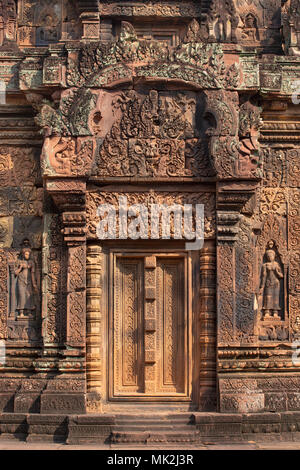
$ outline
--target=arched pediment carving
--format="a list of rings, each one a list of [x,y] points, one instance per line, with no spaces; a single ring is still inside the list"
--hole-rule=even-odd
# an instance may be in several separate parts
[[[119,177],[162,178],[216,178],[220,179],[243,178],[256,179],[260,177],[261,161],[258,141],[260,122],[260,108],[247,101],[240,106],[237,92],[181,90],[162,91],[156,82],[156,88],[143,88],[120,90],[83,90],[75,93],[72,89],[62,95],[59,108],[55,109],[48,104],[44,104],[37,120],[46,130],[46,138],[44,146],[44,168],[47,175],[61,174],[65,175],[90,176],[105,178]],[[82,161],[82,142],[90,142],[88,147],[89,157],[85,159],[87,168],[76,168],[77,156]],[[56,149],[62,145],[65,149],[57,153]]]
[[[166,79],[181,82],[186,82],[202,89],[225,88],[233,89],[237,86],[239,79],[239,65],[233,61],[231,64],[225,65],[222,47],[216,43],[205,43],[201,40],[200,27],[196,20],[193,20],[187,29],[187,33],[180,45],[173,47],[163,42],[144,40],[138,38],[132,25],[127,22],[122,22],[121,32],[118,39],[109,43],[97,42],[88,44],[83,44],[79,47],[69,46],[67,73],[67,85],[71,87],[76,86],[83,86],[88,88],[113,87],[120,83],[131,82],[136,79],[147,78],[162,80]]]
[[[245,124],[248,112],[251,121],[255,106],[243,104],[240,109],[238,92],[234,90],[234,81],[238,75],[238,69],[235,63],[225,67],[222,49],[219,44],[204,44],[201,40],[201,30],[195,19],[189,26],[182,44],[174,48],[156,41],[139,40],[131,23],[123,22],[119,39],[112,43],[92,43],[70,50],[67,71],[67,83],[69,88],[61,92],[56,106],[48,102],[39,103],[40,111],[37,120],[48,138],[44,148],[48,174],[53,173],[49,166],[55,162],[55,149],[49,150],[51,139],[62,138],[79,139],[91,137],[93,157],[89,159],[89,169],[76,174],[100,177],[136,177],[147,178],[160,177],[215,178],[222,179],[259,177],[258,128],[249,127],[243,135],[239,121],[240,117]],[[172,83],[173,91],[162,91],[164,82]],[[81,149],[81,143],[74,142],[73,149]],[[61,170],[59,162],[52,167]]]

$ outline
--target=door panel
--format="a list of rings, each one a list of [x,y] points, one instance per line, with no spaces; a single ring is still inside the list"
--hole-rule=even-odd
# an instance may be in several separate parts
[[[184,266],[183,259],[173,260],[163,259],[159,259],[157,265],[157,306],[158,320],[157,349],[162,353],[158,354],[157,369],[157,391],[163,393],[184,393],[184,389],[187,378],[186,375],[186,349],[185,345],[186,327],[185,320],[186,312],[185,303]]]
[[[113,277],[113,288],[111,316],[111,342],[109,352],[111,359],[110,363],[113,370],[109,370],[110,384],[110,399],[152,400],[156,397],[166,400],[182,399],[189,400],[189,376],[191,368],[189,362],[189,327],[190,323],[188,304],[188,263],[185,255],[141,254],[120,254],[115,253],[111,259],[113,266],[111,273]]]
[[[143,365],[143,259],[135,259],[117,258],[116,263],[114,293],[114,323],[113,328],[114,336],[113,340],[114,344],[114,376],[113,381],[115,394],[118,395],[138,393],[143,391],[143,378],[141,372]]]

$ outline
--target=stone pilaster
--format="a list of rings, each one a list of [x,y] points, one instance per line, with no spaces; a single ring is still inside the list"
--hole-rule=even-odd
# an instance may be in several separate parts
[[[216,276],[216,268],[215,263],[216,257],[215,248],[212,244],[206,244],[200,252],[200,339],[200,386],[199,409],[202,411],[215,411],[217,404],[216,375],[216,304],[215,300],[216,290],[215,280]]]
[[[86,323],[86,248],[85,225],[85,193],[80,189],[85,189],[85,184],[81,187],[79,182],[66,182],[62,184],[58,181],[48,184],[48,189],[61,215],[61,230],[67,253],[66,258],[67,263],[66,276],[66,307],[65,330],[65,347],[59,351],[59,355],[56,359],[56,366],[62,374],[59,378],[54,378],[48,382],[47,387],[41,398],[41,411],[47,413],[76,413],[85,412],[85,351],[86,337],[85,333]]]
[[[98,245],[92,245],[87,247],[87,335],[86,339],[87,343],[87,363],[86,367],[87,371],[87,411],[93,412],[97,412],[101,411],[101,395],[103,384],[103,360],[102,339],[101,335],[103,328],[103,323],[104,319],[101,309],[101,301],[103,269],[102,262],[102,248]]]
[[[226,351],[239,346],[239,338],[237,332],[237,296],[240,280],[236,273],[237,258],[238,254],[237,247],[237,242],[242,209],[255,192],[257,182],[253,181],[234,183],[219,183],[217,186],[217,294],[217,316],[218,314],[217,348],[218,362],[222,359],[224,350],[226,356]],[[224,393],[223,380],[223,372],[219,363],[217,368],[218,374],[219,406],[219,411],[227,411],[227,398]],[[261,399],[260,396],[250,396],[251,401]],[[235,411],[235,408],[228,407],[228,411]],[[244,400],[245,398],[242,394],[240,399]]]

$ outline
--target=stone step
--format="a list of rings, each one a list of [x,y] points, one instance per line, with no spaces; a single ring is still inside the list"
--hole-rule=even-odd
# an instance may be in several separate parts
[[[134,416],[135,421],[137,419],[146,419],[150,420],[155,419],[167,419],[184,420],[188,420],[194,417],[194,415],[190,413],[172,414],[156,414],[154,413],[133,415],[131,414],[119,414],[119,413],[115,416],[119,419],[127,419],[132,420]]]
[[[199,441],[199,436],[197,432],[183,431],[163,431],[137,432],[131,431],[123,432],[117,432],[113,431],[111,434],[110,441],[113,443],[139,443],[162,442],[166,443],[173,442],[183,442],[190,443]]]
[[[188,425],[183,425],[179,426],[166,424],[165,425],[159,424],[153,424],[150,426],[143,424],[145,425],[127,424],[128,425],[124,424],[121,425],[117,423],[114,427],[113,430],[117,432],[135,431],[138,432],[149,432],[164,431],[168,430],[173,431],[187,431],[191,432],[195,430]]]
[[[186,424],[193,422],[193,421],[192,417],[188,416],[184,417],[168,417],[170,416],[155,417],[151,416],[147,417],[136,416],[138,417],[134,417],[135,424],[136,423],[145,423],[143,422],[152,423],[167,423],[165,422],[177,424],[183,423]],[[133,417],[123,417],[118,415],[117,417],[116,415],[116,422],[132,422]]]
[[[151,426],[152,424],[157,425],[161,424],[164,425],[166,424],[171,425],[177,426],[184,425],[191,425],[193,424],[186,420],[153,420],[155,419],[150,420],[136,419],[132,420],[124,419],[120,419],[117,417],[115,421],[116,424],[132,424],[134,420],[134,422],[135,426],[136,424],[140,425],[147,424],[147,426]]]

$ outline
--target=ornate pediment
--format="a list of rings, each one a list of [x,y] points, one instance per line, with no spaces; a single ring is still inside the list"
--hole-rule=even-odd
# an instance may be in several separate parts
[[[124,176],[129,177],[188,177],[195,176],[210,177],[216,174],[210,162],[208,152],[208,143],[203,131],[197,124],[203,116],[204,100],[202,94],[191,92],[160,92],[154,89],[147,92],[139,93],[133,90],[117,94],[113,100],[115,111],[119,116],[114,122],[110,130],[99,144],[95,167],[93,174],[100,177]]]
[[[219,44],[202,42],[201,35],[197,33],[198,26],[195,19],[189,26],[182,42],[177,47],[172,47],[164,42],[139,39],[133,26],[127,22],[122,22],[120,35],[117,40],[108,43],[100,42],[81,45],[78,49],[73,46],[69,48],[69,54],[67,72],[67,86],[77,86],[94,87],[111,86],[119,82],[131,82],[135,77],[140,79],[149,77],[161,80],[170,79],[176,81],[193,83],[197,87],[208,89],[215,88],[227,88],[232,89],[237,86],[239,78],[238,64],[234,62],[225,66],[223,51]]]
[[[45,175],[91,176],[102,178],[121,177],[158,178],[211,178],[230,179],[234,177],[260,178],[260,158],[258,140],[258,124],[252,121],[259,118],[260,109],[255,105],[241,103],[240,114],[241,123],[239,129],[239,97],[234,88],[238,84],[239,71],[236,61],[225,65],[224,55],[220,44],[202,42],[202,31],[198,22],[194,19],[189,25],[180,46],[173,47],[163,42],[139,39],[132,25],[123,21],[119,39],[109,43],[98,42],[67,47],[69,55],[66,73],[68,90],[53,93],[53,102],[46,101],[31,93],[31,100],[39,112],[36,120],[47,137],[44,147],[44,165]],[[50,61],[48,57],[44,64],[43,77],[55,77],[55,60],[60,68],[60,56]],[[173,91],[162,91],[166,81],[173,86]],[[81,162],[86,160],[86,165],[78,167],[78,155]],[[89,155],[87,159],[81,157],[87,150]],[[56,148],[62,148],[63,152],[56,152]],[[82,147],[85,138],[88,143]]]
[[[61,99],[59,109],[55,110],[48,104],[43,105],[37,122],[43,126],[46,134],[43,150],[43,166],[44,176],[68,176],[106,178],[197,178],[204,179],[259,178],[261,174],[261,155],[258,142],[260,123],[260,108],[245,97],[245,102],[239,106],[237,92],[224,92],[220,90],[198,91],[163,91],[158,87],[150,89],[146,87],[119,91],[82,89],[78,94],[72,89],[64,93]]]

